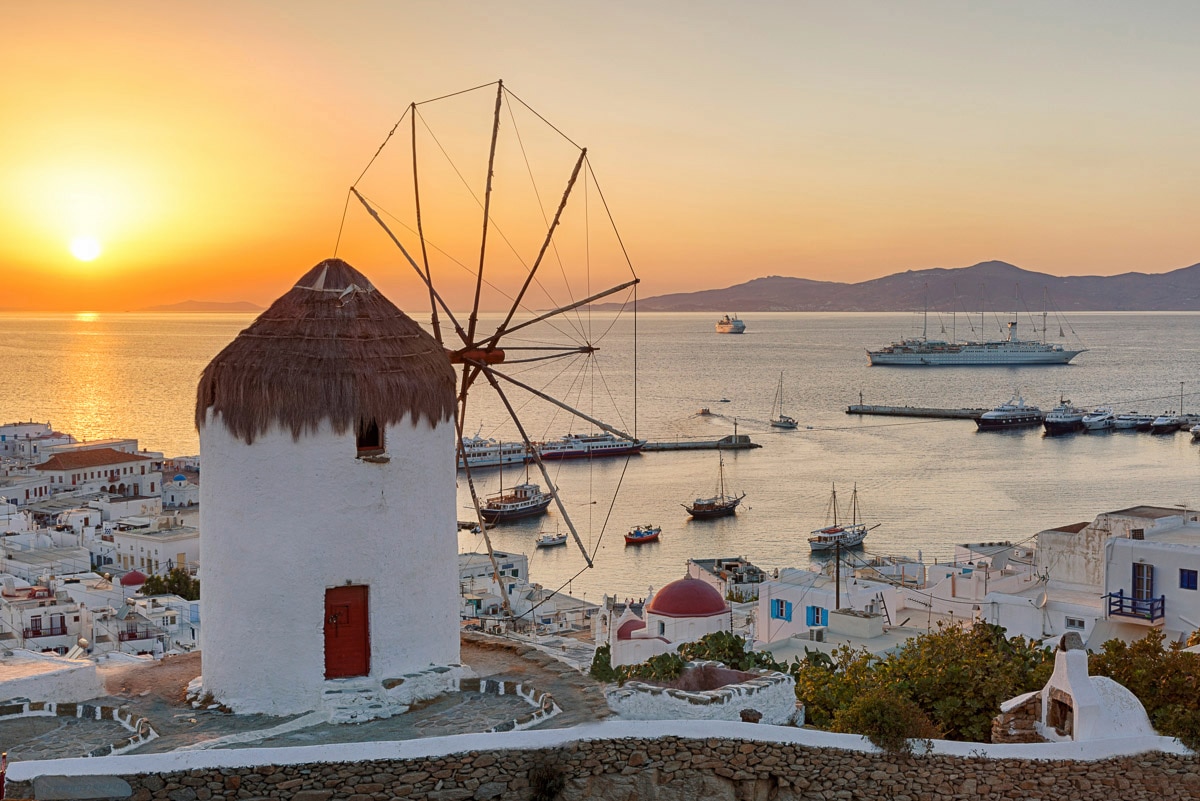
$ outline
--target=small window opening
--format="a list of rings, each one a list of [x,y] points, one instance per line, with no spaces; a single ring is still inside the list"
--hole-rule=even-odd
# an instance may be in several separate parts
[[[357,452],[359,456],[376,455],[381,454],[384,450],[384,439],[383,430],[374,419],[360,419],[356,432]]]

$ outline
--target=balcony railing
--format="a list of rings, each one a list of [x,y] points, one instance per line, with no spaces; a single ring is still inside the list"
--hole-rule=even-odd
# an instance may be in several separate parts
[[[1151,598],[1141,599],[1125,596],[1122,589],[1115,593],[1111,593],[1107,596],[1109,605],[1108,610],[1109,616],[1117,616],[1137,618],[1151,622],[1155,622],[1165,617],[1165,595],[1158,598]]]
[[[32,638],[54,636],[62,636],[68,633],[65,625],[52,626],[37,628],[23,628],[23,636],[26,638]]]
[[[152,639],[156,638],[162,633],[159,629],[147,627],[140,627],[135,629],[126,629],[118,631],[118,639],[122,642],[145,639]]]

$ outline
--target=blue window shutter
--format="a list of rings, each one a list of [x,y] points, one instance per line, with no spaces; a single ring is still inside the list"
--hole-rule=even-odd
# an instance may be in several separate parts
[[[806,625],[811,626],[816,625],[815,621],[816,617],[815,613],[816,608],[810,605],[806,607]]]
[[[820,609],[821,619],[821,625],[823,626],[828,625],[828,610],[824,609]]]
[[[792,612],[793,606],[791,602],[784,602],[784,620],[790,622],[792,619]]]

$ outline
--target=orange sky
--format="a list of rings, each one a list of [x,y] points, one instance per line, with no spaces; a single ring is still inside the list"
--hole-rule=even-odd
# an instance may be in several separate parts
[[[1200,8],[1188,3],[1023,2],[1001,3],[636,3],[296,2],[8,3],[0,34],[0,310],[129,310],[190,299],[268,303],[311,265],[333,253],[349,187],[407,104],[502,78],[509,88],[590,152],[590,159],[647,295],[729,285],[770,273],[855,282],[906,269],[964,266],[991,258],[1058,275],[1168,271],[1200,261],[1194,233],[1200,183],[1194,152],[1200,121],[1194,98],[1200,64],[1192,49],[1200,29]],[[394,250],[354,207],[339,252],[399,299],[418,289]],[[479,215],[466,208],[443,236],[477,258]],[[99,243],[100,256],[83,262],[71,253],[84,237]],[[464,274],[446,280],[452,303],[468,297]],[[526,232],[524,250],[538,243],[535,223]],[[548,180],[550,202],[551,209],[562,188]],[[486,149],[488,119],[475,132]]]

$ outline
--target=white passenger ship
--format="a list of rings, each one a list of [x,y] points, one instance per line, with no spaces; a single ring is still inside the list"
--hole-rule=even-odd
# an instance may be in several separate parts
[[[1017,321],[1007,322],[1007,336],[1001,340],[982,342],[948,342],[924,337],[901,340],[875,351],[867,351],[870,365],[927,366],[975,366],[1052,365],[1067,364],[1086,349],[1070,350],[1061,345],[1033,340],[1021,340],[1016,337]]]

